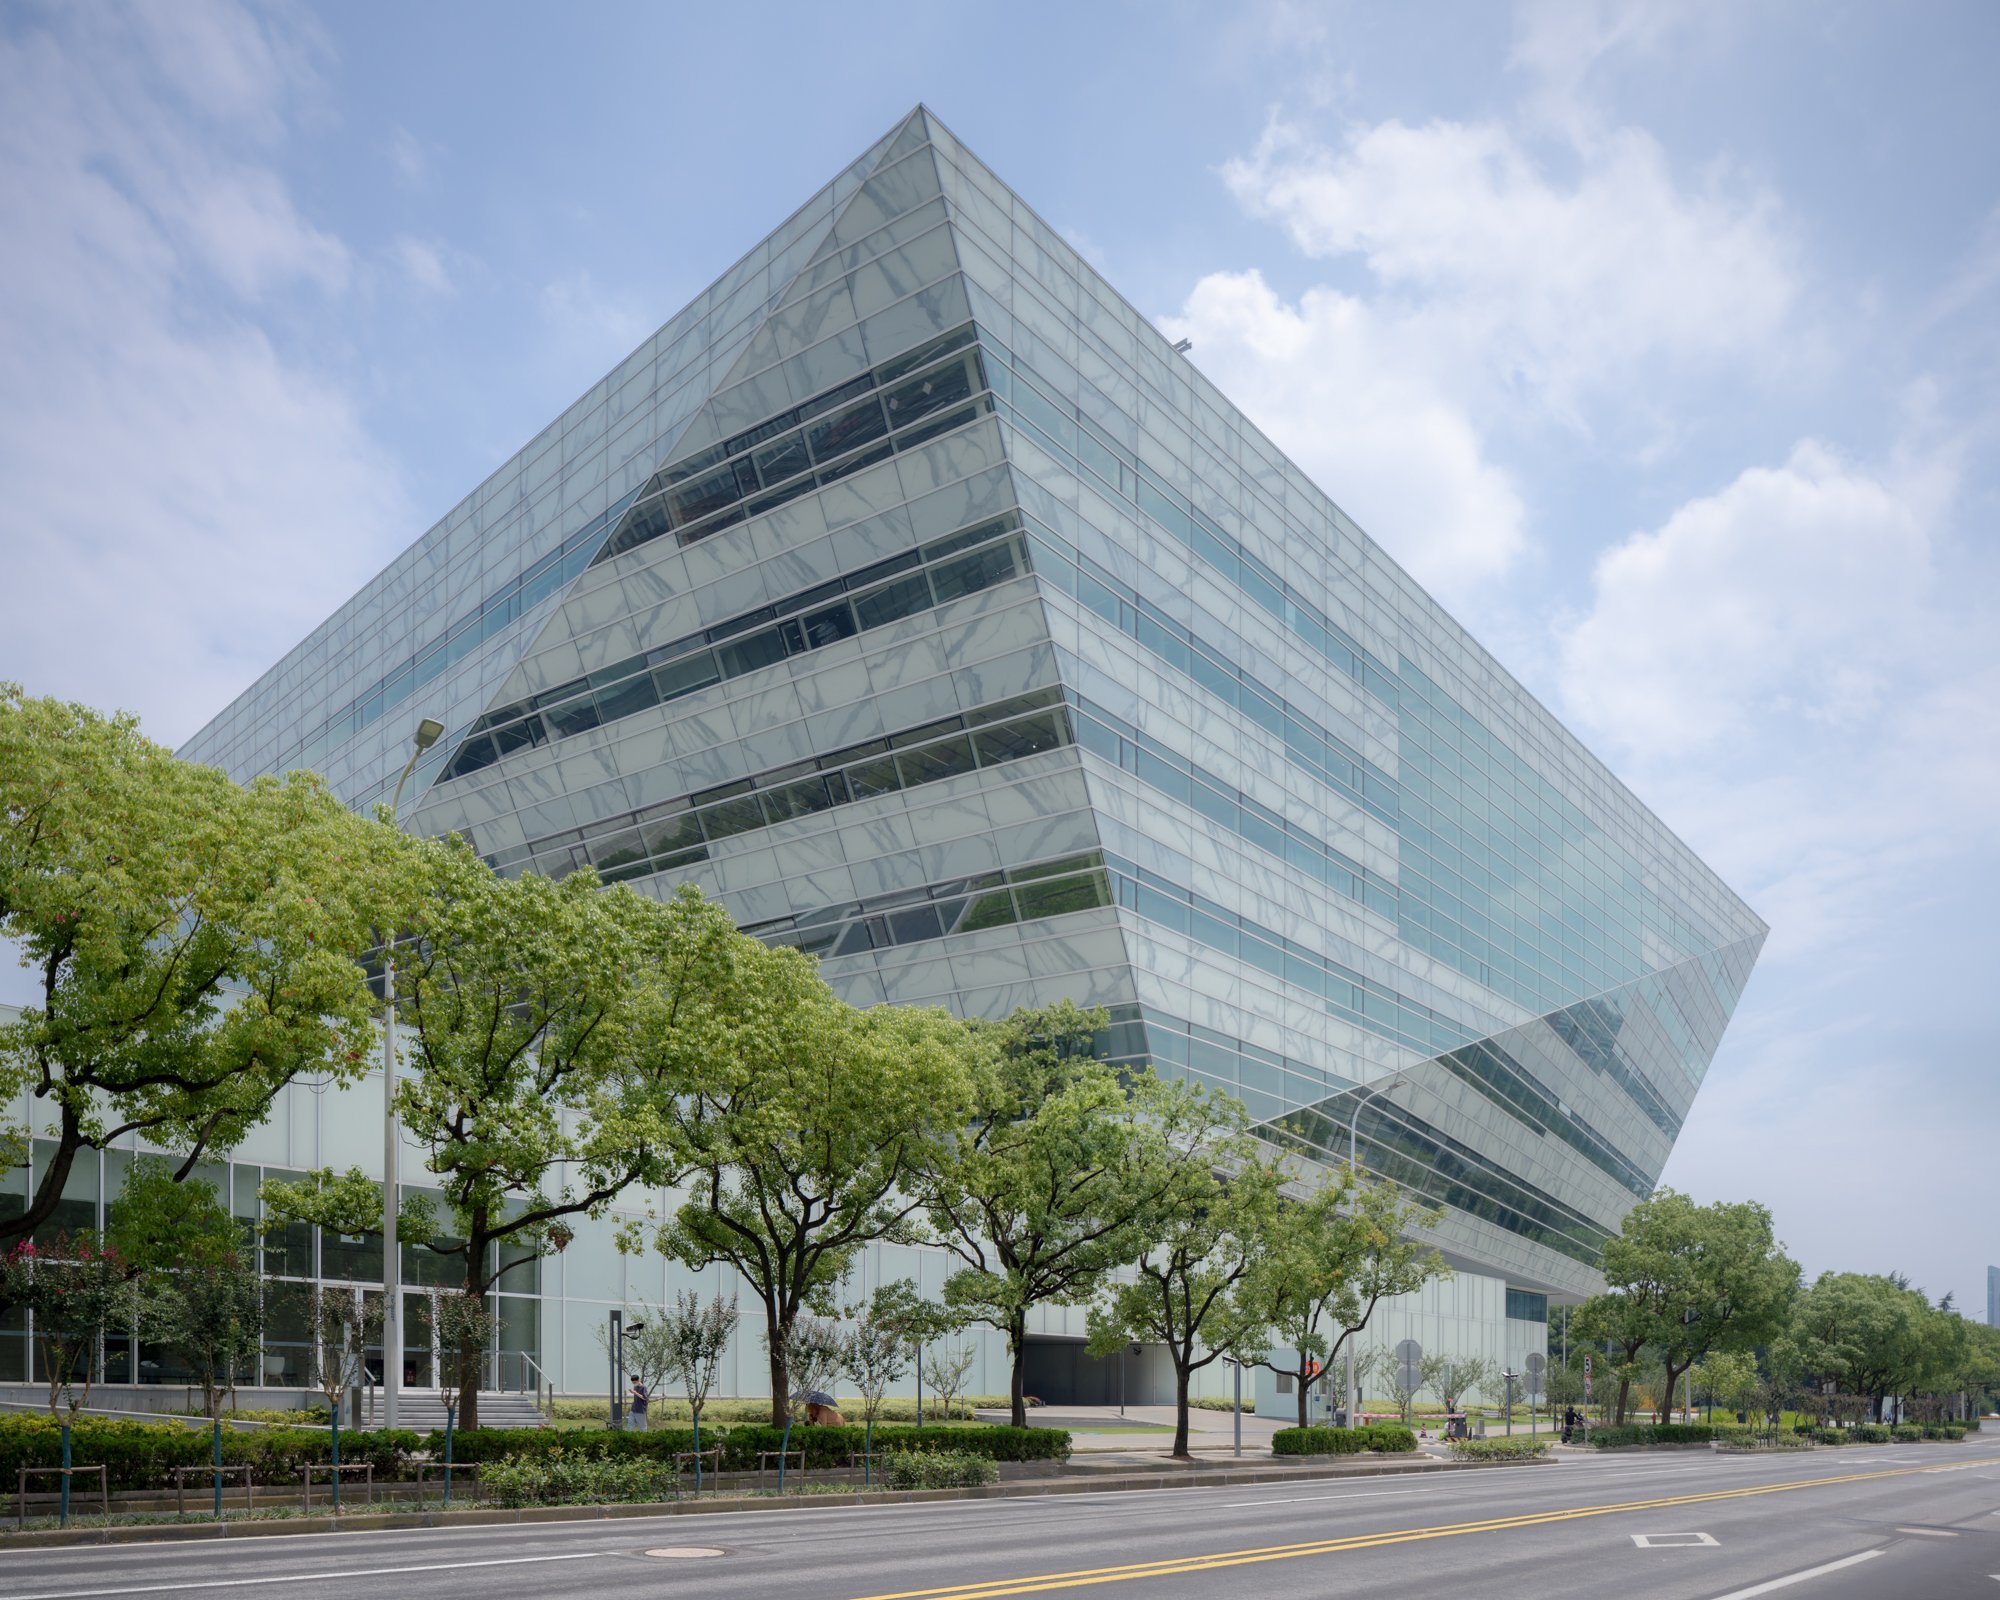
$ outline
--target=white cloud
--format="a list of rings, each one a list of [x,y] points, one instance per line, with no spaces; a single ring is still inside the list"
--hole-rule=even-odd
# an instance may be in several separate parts
[[[1634,535],[1601,557],[1594,572],[1592,605],[1562,632],[1563,694],[1573,715],[1603,740],[1654,756],[1679,754],[1738,737],[1763,716],[1793,714],[1832,724],[1852,724],[1868,716],[1922,626],[1931,572],[1930,523],[1950,489],[1944,468],[1908,466],[1897,481],[1851,467],[1822,445],[1807,440],[1778,468],[1749,468],[1718,493],[1683,504],[1657,531]]]
[[[0,673],[38,691],[139,711],[156,738],[183,739],[343,598],[411,523],[394,471],[339,381],[282,353],[278,308],[341,292],[349,276],[345,246],[301,217],[273,162],[310,45],[281,32],[271,16],[228,6],[140,8],[128,15],[74,7],[41,16],[0,43],[0,204],[11,224],[0,260],[0,543],[15,604],[0,643]]]
[[[1211,274],[1196,285],[1178,315],[1161,321],[1170,336],[1191,338],[1201,369],[1420,580],[1446,599],[1460,598],[1506,568],[1523,549],[1523,506],[1507,474],[1485,459],[1477,429],[1414,356],[1411,330],[1350,296],[1319,288],[1287,306],[1257,272]]]
[[[386,152],[392,169],[403,188],[414,191],[428,186],[432,171],[431,155],[424,143],[408,129],[399,127],[390,139]]]
[[[391,243],[389,254],[392,260],[405,277],[418,288],[431,293],[447,295],[455,292],[455,286],[440,247],[435,244],[407,236],[400,236]]]
[[[1251,156],[1227,164],[1225,178],[1246,209],[1277,221],[1308,257],[1359,257],[1386,295],[1423,319],[1440,361],[1576,421],[1580,399],[1628,379],[1643,362],[1681,366],[1737,363],[1781,330],[1797,290],[1791,254],[1766,197],[1732,195],[1718,186],[1692,192],[1677,182],[1659,142],[1642,130],[1577,131],[1553,156],[1571,175],[1559,178],[1522,137],[1502,124],[1438,121],[1414,127],[1394,120],[1353,130],[1331,150],[1274,120]]]

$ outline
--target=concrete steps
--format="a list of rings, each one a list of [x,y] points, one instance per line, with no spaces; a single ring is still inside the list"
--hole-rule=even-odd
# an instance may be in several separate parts
[[[482,1427],[529,1428],[540,1426],[545,1419],[530,1395],[519,1392],[481,1391],[478,1398],[479,1423]],[[442,1430],[447,1422],[444,1398],[437,1393],[404,1391],[398,1401],[398,1426],[421,1433]],[[373,1415],[380,1416],[379,1397]]]

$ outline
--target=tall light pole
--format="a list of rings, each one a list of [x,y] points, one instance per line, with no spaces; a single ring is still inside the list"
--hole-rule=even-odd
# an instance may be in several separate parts
[[[399,1131],[394,1108],[396,1051],[395,975],[392,932],[385,940],[383,969],[385,1008],[383,1034],[384,1127],[383,1230],[384,1311],[383,1316],[383,1428],[396,1429],[402,1376],[402,1335],[400,1254],[397,1228],[399,1204]],[[394,826],[401,793],[417,762],[445,731],[441,722],[427,718],[420,720],[413,737],[413,750],[397,781],[389,807],[389,820]]]
[[[1363,1104],[1371,1097],[1392,1087],[1413,1069],[1406,1066],[1379,1083],[1366,1087],[1356,1097],[1350,1118],[1350,1172],[1358,1180],[1358,1117]],[[1345,1338],[1345,1384],[1343,1398],[1347,1426],[1354,1427],[1358,1402],[1355,1367],[1355,1343],[1351,1336]]]

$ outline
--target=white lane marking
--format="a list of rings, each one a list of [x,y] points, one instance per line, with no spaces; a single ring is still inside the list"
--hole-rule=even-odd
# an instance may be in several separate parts
[[[1683,1533],[1631,1534],[1631,1538],[1636,1548],[1682,1548],[1719,1547],[1719,1541],[1706,1532]]]
[[[1895,1531],[1902,1534],[1938,1538],[1945,1538],[1958,1537],[1957,1533],[1945,1530],[1911,1527],[1899,1527]]]
[[[1749,1600],[1835,1571],[1854,1566],[1884,1554],[1884,1550],[1879,1548],[1861,1553],[1719,1596],[1716,1600]]]
[[[97,1600],[101,1597],[122,1596],[306,1582],[329,1582],[355,1578],[598,1558],[621,1553],[610,1551],[582,1552],[337,1571],[260,1576],[221,1580],[186,1581],[142,1586],[57,1591],[15,1596],[11,1600]]]

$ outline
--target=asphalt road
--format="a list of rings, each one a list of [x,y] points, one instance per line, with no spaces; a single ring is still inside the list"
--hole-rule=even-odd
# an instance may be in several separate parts
[[[2000,1436],[1962,1444],[1815,1451],[1775,1460],[1702,1454],[1627,1455],[1400,1480],[1358,1479],[1132,1493],[499,1527],[0,1552],[0,1596],[8,1600],[109,1600],[115,1596],[311,1596],[315,1600],[648,1600],[675,1595],[819,1600],[986,1600],[997,1596],[1096,1593],[1176,1600],[1437,1594],[1558,1600],[1572,1596],[1713,1600],[1779,1593],[1792,1600],[2000,1595]],[[722,1551],[706,1558],[648,1553],[689,1545]]]

